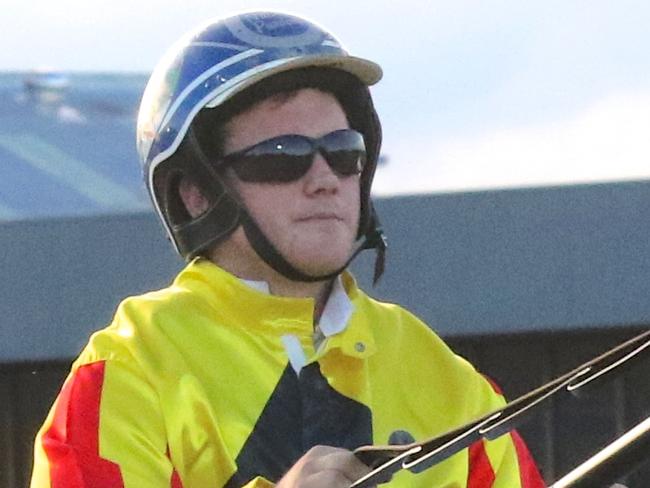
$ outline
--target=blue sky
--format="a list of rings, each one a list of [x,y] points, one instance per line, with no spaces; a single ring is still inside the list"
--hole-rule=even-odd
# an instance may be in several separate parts
[[[57,0],[3,0],[4,12],[0,21],[0,29],[10,42],[0,52],[0,70],[26,70],[43,66],[82,71],[149,71],[172,41],[204,19],[240,10],[280,9],[308,16],[334,32],[352,53],[376,60],[384,67],[385,77],[373,91],[385,129],[385,152],[390,162],[378,172],[375,189],[380,194],[531,186],[650,178],[650,2],[626,0],[562,1],[367,1],[209,1]]]

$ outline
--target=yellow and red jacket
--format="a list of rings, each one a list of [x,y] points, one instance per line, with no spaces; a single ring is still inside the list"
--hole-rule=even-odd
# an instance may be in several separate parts
[[[504,404],[504,399],[468,362],[456,355],[423,323],[399,306],[375,301],[360,290],[351,275],[344,273],[342,283],[354,308],[345,329],[323,340],[316,350],[314,345],[313,300],[279,297],[260,292],[206,260],[197,259],[188,265],[168,288],[123,301],[109,327],[94,334],[73,367],[36,440],[32,488],[57,487],[198,488],[228,486],[266,487],[271,486],[312,445],[325,444],[351,449],[364,444],[385,444],[399,434],[421,439],[444,433]],[[545,486],[523,442],[516,433],[488,442],[480,441],[443,462],[418,474],[399,472],[387,486],[395,487],[500,488],[537,488]],[[287,337],[302,347],[306,364],[295,368],[287,355]]]

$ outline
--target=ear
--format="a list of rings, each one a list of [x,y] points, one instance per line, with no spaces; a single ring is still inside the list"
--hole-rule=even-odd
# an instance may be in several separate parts
[[[187,211],[193,219],[198,217],[206,211],[209,207],[209,201],[203,194],[197,185],[188,178],[186,177],[182,177],[178,186],[178,191],[182,201]]]

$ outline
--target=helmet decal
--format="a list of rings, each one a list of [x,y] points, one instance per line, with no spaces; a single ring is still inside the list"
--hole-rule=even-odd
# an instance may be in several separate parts
[[[369,85],[380,78],[380,68],[374,63],[349,56],[336,39],[318,25],[295,16],[265,12],[244,14],[207,23],[187,34],[174,44],[153,72],[144,94],[138,119],[138,151],[147,172],[175,151],[194,115],[204,106],[212,107],[237,91],[262,78],[261,72],[269,74],[286,66],[329,64],[367,78]]]
[[[281,16],[271,13],[262,12],[226,19],[225,24],[233,35],[239,40],[259,48],[287,48],[321,43],[327,35],[324,31],[311,24],[306,23],[301,19],[287,15]]]
[[[180,79],[181,72],[175,50],[171,49],[160,62],[152,74],[142,98],[137,121],[137,148],[141,159],[146,159],[150,152],[152,144],[160,128],[164,116],[172,102],[172,98]]]

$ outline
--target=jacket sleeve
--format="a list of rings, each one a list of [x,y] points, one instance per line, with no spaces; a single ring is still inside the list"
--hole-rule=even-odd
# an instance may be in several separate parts
[[[276,485],[262,477],[256,477],[248,483],[241,488],[272,488]]]
[[[525,443],[517,431],[513,431],[510,435],[516,455],[519,477],[522,488],[545,488],[546,484],[543,479],[536,464]]]
[[[494,441],[479,441],[470,447],[470,467],[467,488],[545,488],[546,485],[526,445],[517,431],[513,431]],[[503,449],[501,457],[493,456],[492,452]],[[502,445],[501,449],[494,449],[498,443]]]
[[[518,432],[515,430],[492,441],[482,440],[478,441],[469,447],[468,458],[469,463],[467,488],[545,488],[546,485],[532,456],[524,441]],[[493,392],[501,401],[506,402],[503,393],[498,385],[488,377],[483,375]]]
[[[181,488],[182,483],[170,460],[163,421],[154,389],[140,376],[135,366],[127,361],[107,360],[74,366],[36,438],[31,488],[71,488],[164,487]]]
[[[467,488],[545,488],[546,485],[538,470],[536,465],[525,444],[517,432],[513,431],[509,434],[503,436],[495,441],[480,440],[470,446],[468,458],[469,463]]]

